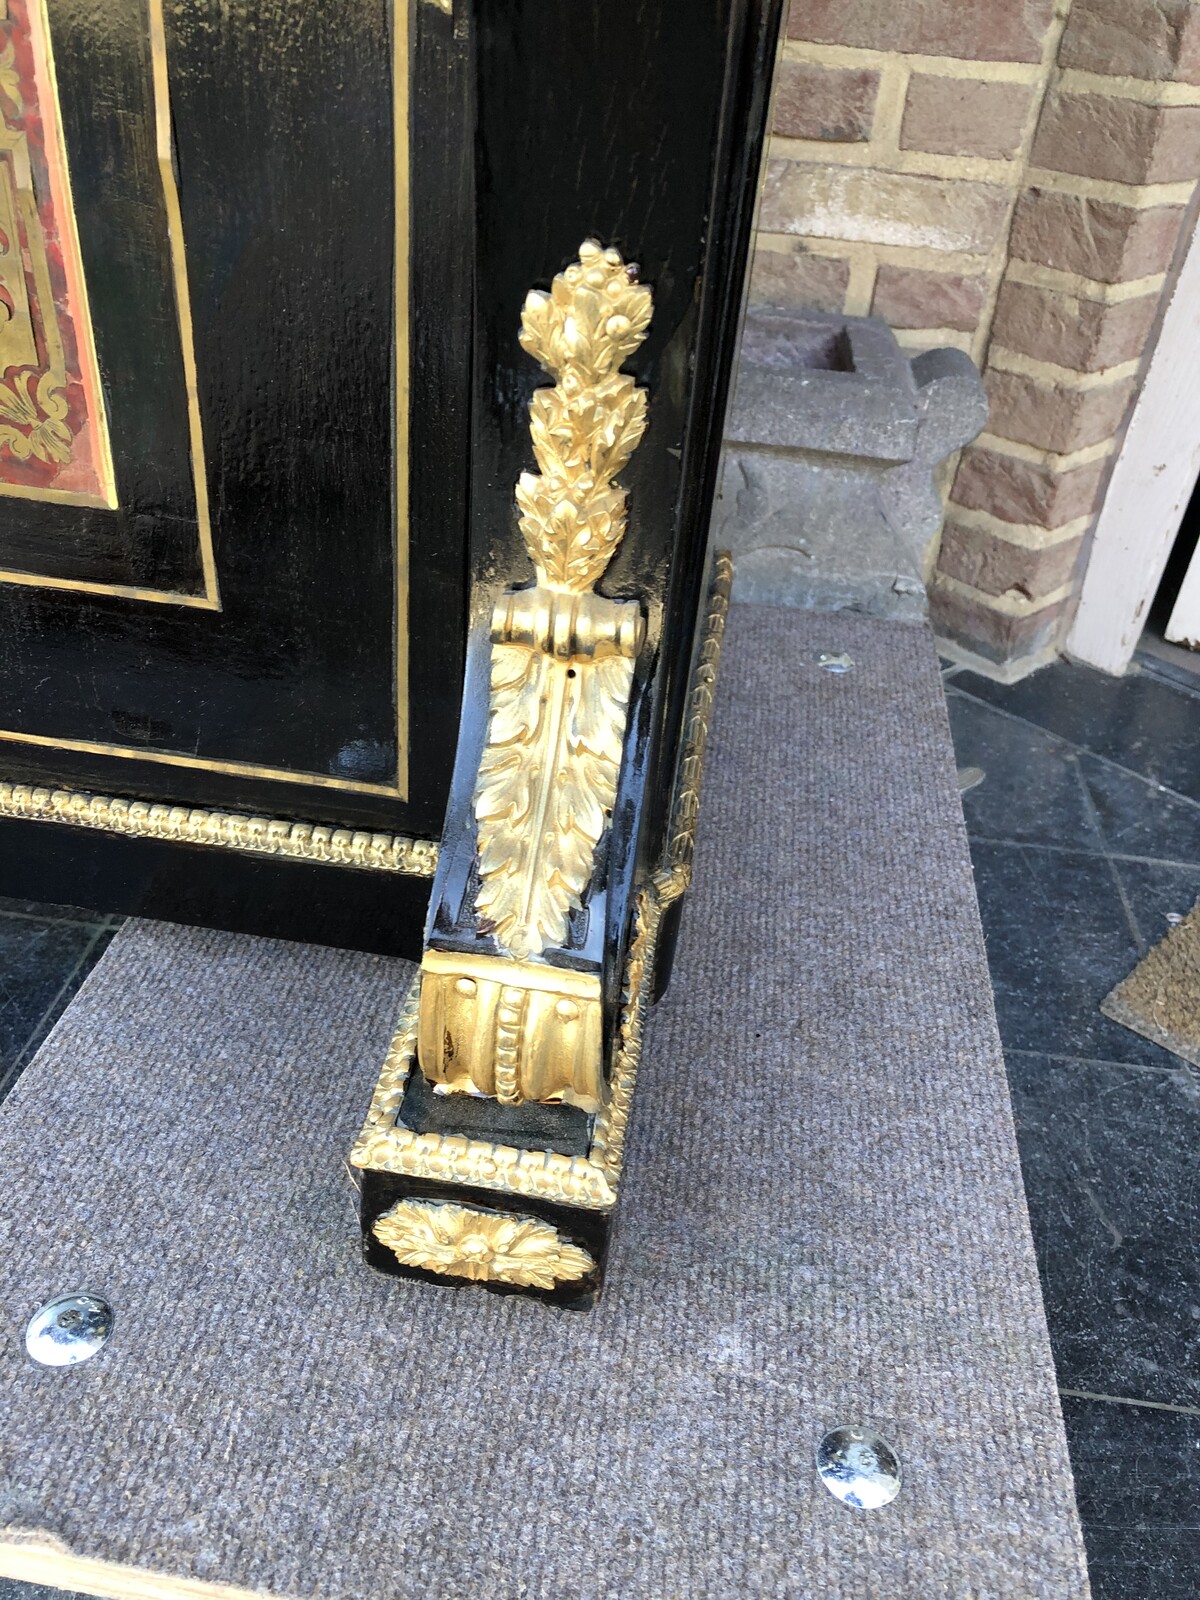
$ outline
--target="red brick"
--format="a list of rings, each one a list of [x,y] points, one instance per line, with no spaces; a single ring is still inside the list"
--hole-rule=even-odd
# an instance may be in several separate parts
[[[901,173],[833,163],[804,162],[776,158],[767,161],[759,223],[766,232],[984,254],[1007,234],[1011,208],[1010,191],[998,183]]]
[[[1121,97],[1098,94],[1052,94],[1042,112],[1031,155],[1032,166],[1130,184],[1187,180],[1200,174],[1200,106],[1157,107]]]
[[[1026,284],[1009,281],[1002,285],[992,326],[992,337],[999,346],[1079,372],[1097,372],[1140,357],[1147,343],[1159,308],[1158,294],[1108,304]]]
[[[1074,0],[1060,48],[1059,61],[1063,66],[1106,75],[1126,75],[1151,81],[1177,81],[1200,84],[1200,8],[1191,0]]]
[[[1045,547],[1029,547],[1007,540],[992,532],[968,527],[951,519],[944,526],[937,564],[939,573],[956,579],[989,595],[1014,597],[1034,601],[1044,598],[1070,581],[1083,543],[1083,535]]]
[[[872,313],[898,328],[950,328],[973,332],[978,325],[986,297],[987,281],[984,276],[940,272],[883,263],[876,274]]]
[[[750,302],[758,305],[835,312],[843,311],[851,264],[846,258],[809,254],[801,250],[784,253],[759,249],[753,259],[749,289]]]
[[[995,609],[982,593],[977,598],[939,584],[935,578],[929,593],[930,617],[935,635],[999,665],[1008,666],[1041,654],[1058,641],[1067,615],[1068,601],[1064,599],[1017,616]]]
[[[986,511],[1003,521],[1056,528],[1094,510],[1099,489],[1109,463],[1105,459],[1059,472],[1050,467],[978,446],[964,451],[952,491],[952,501],[969,509]]]
[[[1015,210],[1010,240],[1010,257],[1038,263],[1106,282],[1121,282],[1167,270],[1171,263],[1184,214],[1184,207],[1156,207],[1143,209],[1032,187],[1022,193]]]
[[[910,79],[900,139],[903,148],[946,154],[963,154],[994,158],[1008,158],[1017,153],[1033,94],[1030,86],[916,74]]]
[[[988,431],[1000,437],[1061,453],[1082,449],[1111,437],[1122,425],[1138,384],[1135,376],[1114,384],[1083,389],[1042,384],[1027,376],[990,367],[983,375],[989,401]]]
[[[1053,18],[1054,0],[791,0],[786,32],[792,38],[882,50],[986,60],[1037,62],[1041,58],[1043,38]]]
[[[811,64],[783,61],[778,71],[773,110],[773,130],[786,137],[839,142],[861,142],[870,138],[880,75],[874,71],[830,69]]]

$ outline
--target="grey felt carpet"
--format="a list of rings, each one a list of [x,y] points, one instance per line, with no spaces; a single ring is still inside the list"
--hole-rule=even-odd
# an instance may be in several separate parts
[[[725,651],[696,869],[674,984],[650,1029],[613,1260],[602,1306],[590,1315],[375,1277],[359,1264],[353,1188],[342,1160],[359,1129],[408,968],[376,958],[143,923],[125,928],[0,1112],[0,1382],[0,1529],[36,1531],[78,1555],[286,1596],[624,1600],[745,1596],[1076,1597],[1087,1584],[934,653],[918,625],[738,607]],[[816,1440],[840,1421],[869,1421],[899,1448],[906,1476],[900,1498],[876,1513],[853,1512],[830,1497],[812,1471]],[[81,1285],[101,1290],[117,1308],[114,1341],[90,1366],[58,1373],[29,1365],[21,1343],[27,1314],[48,1295]],[[857,666],[841,677],[817,668],[817,651],[849,651]]]

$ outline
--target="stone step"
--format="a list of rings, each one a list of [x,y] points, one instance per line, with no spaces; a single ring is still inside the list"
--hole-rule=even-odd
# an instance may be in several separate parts
[[[123,930],[0,1111],[0,1483],[0,1573],[110,1596],[536,1597],[929,1596],[1085,1597],[1087,1581],[934,648],[924,625],[765,607],[734,608],[710,748],[696,872],[671,989],[652,1019],[636,1105],[617,1235],[602,1303],[590,1314],[374,1276],[359,1264],[353,1188],[346,1168],[410,968],[378,958],[144,922]],[[25,1359],[21,1330],[42,1300],[75,1287],[102,1293],[115,1308],[114,1336],[98,1358],[72,1371],[41,1369]],[[900,1495],[877,1511],[852,1510],[828,1493],[813,1468],[818,1441],[840,1423],[876,1428],[900,1455]]]

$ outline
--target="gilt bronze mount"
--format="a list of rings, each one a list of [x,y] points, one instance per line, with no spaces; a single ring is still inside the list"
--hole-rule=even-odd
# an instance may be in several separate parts
[[[596,592],[627,530],[626,490],[615,481],[647,427],[647,391],[620,368],[647,335],[652,297],[615,250],[588,241],[547,293],[528,296],[520,342],[558,381],[532,395],[530,432],[539,473],[522,473],[516,492],[520,530],[536,578],[533,587],[507,586],[491,606],[484,733],[461,817],[447,815],[421,968],[409,994],[352,1161],[362,1172],[362,1219],[366,1260],[384,1271],[587,1306],[598,1293],[624,1157],[625,1138],[666,915],[689,883],[705,740],[732,579],[731,560],[716,556],[660,861],[630,884],[626,925],[613,929],[616,813],[629,786],[630,732],[649,663],[648,597]],[[622,952],[611,1009],[604,957],[614,945]],[[462,740],[469,740],[470,707],[464,705]]]

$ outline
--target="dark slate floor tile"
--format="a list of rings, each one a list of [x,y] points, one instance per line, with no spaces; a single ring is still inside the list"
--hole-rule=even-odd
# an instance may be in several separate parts
[[[1063,1408],[1088,1558],[1093,1600],[1195,1600],[1200,1591],[1200,1417],[1064,1397]]]
[[[44,921],[61,921],[88,922],[98,925],[111,920],[106,913],[91,909],[0,897],[0,915],[32,916]]]
[[[1111,863],[1099,856],[972,839],[971,850],[1001,1037],[1006,1047],[1055,1055],[1085,1057],[1175,1068],[1178,1058],[1100,1014],[1099,1003],[1115,984],[1129,973],[1145,951],[1134,935]]]
[[[42,1585],[29,1584],[7,1579],[0,1578],[0,1600],[87,1600],[84,1596],[72,1591],[62,1591]]]
[[[1187,913],[1200,897],[1200,865],[1181,865],[1165,862],[1119,860],[1114,863],[1114,869],[1122,884],[1128,905],[1146,947],[1154,945],[1168,932],[1173,920]]]
[[[97,929],[93,938],[60,990],[9,1066],[0,1076],[0,1099],[7,1095],[24,1069],[29,1063],[115,935],[119,923]]]
[[[1200,804],[1085,752],[1079,756],[1079,768],[1107,848],[1114,853],[1155,858],[1179,862],[1200,862]],[[1200,704],[1197,705],[1197,724],[1200,732]]]
[[[59,1010],[82,979],[81,967],[112,933],[87,922],[45,921],[29,916],[0,915],[0,1093],[13,1068],[24,1061],[48,1028],[47,1019],[56,1006]]]
[[[1058,661],[1013,685],[1002,685],[965,670],[955,676],[952,687],[1025,719],[1077,745],[1200,802],[1200,694],[1145,672],[1134,671],[1119,679],[1071,662]]]
[[[1058,1378],[1063,1387],[1173,1404],[1200,1406],[1200,1186],[1196,1182],[1200,1148],[1200,1075],[1185,1067],[1164,1072],[1094,1063],[1049,1062],[1040,1056],[1009,1053],[1008,1066],[1024,1178]]]
[[[1103,845],[1089,800],[1081,785],[1073,747],[1031,724],[1009,717],[980,701],[954,692],[952,686],[946,697],[958,765],[983,770],[983,781],[963,795],[963,810],[969,834],[983,838],[1057,844],[1100,851]]]

